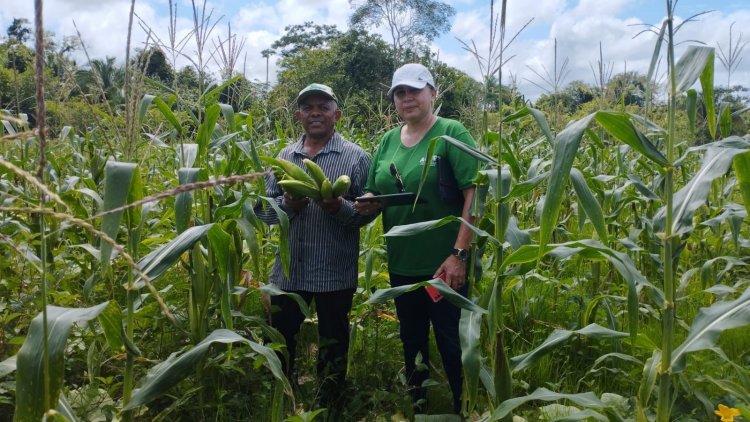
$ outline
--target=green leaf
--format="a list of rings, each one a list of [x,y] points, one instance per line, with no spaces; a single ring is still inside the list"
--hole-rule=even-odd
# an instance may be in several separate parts
[[[704,77],[710,76],[711,80],[710,86],[712,94],[713,80],[713,73],[714,51],[713,47],[709,47],[690,45],[675,65],[676,91],[677,96],[692,86],[700,76],[704,95],[704,102],[709,100],[706,96],[706,86],[703,85],[704,81]],[[711,103],[711,107],[713,107],[713,96],[711,93],[710,97]],[[706,69],[710,65],[710,72]],[[715,119],[709,121],[715,123]],[[706,103],[707,109],[710,104]],[[709,117],[707,112],[707,118]]]
[[[221,109],[218,104],[214,104],[214,105],[207,107],[204,119],[199,128],[196,137],[196,142],[198,145],[198,159],[205,159],[208,149],[209,142],[210,142],[214,133]]]
[[[651,143],[649,139],[634,126],[629,114],[621,112],[608,112],[602,111],[596,113],[596,121],[611,135],[621,141],[651,160],[661,166],[666,166],[669,162],[660,151]]]
[[[105,174],[104,207],[102,211],[108,211],[121,207],[126,204],[130,193],[130,187],[136,168],[136,164],[112,161],[108,161],[105,167]],[[112,239],[116,239],[123,211],[117,212],[105,215],[102,219],[102,231]],[[100,249],[101,255],[102,273],[105,274],[109,268],[111,257],[112,245],[106,242],[101,242]]]
[[[0,379],[11,373],[15,371],[17,367],[17,357],[14,355],[1,362],[0,363]]]
[[[188,376],[194,374],[194,367],[202,362],[204,357],[214,343],[226,344],[239,342],[247,345],[264,358],[266,364],[276,378],[284,383],[284,390],[291,396],[291,386],[281,370],[281,363],[273,350],[247,339],[233,331],[218,328],[198,344],[180,355],[173,353],[164,361],[151,368],[141,382],[138,388],[134,390],[130,401],[122,410],[131,410],[148,403],[168,392],[173,386]]]
[[[181,124],[176,117],[172,111],[169,105],[157,96],[154,100],[154,104],[157,108],[167,120],[174,128],[176,131],[178,136],[183,133],[183,129]]]
[[[643,414],[648,407],[648,403],[653,395],[653,391],[659,374],[661,358],[662,354],[660,350],[653,350],[652,356],[647,361],[643,368],[643,374],[639,385],[637,405],[638,405],[638,411]]]
[[[733,160],[733,169],[738,182],[738,187],[742,196],[744,205],[749,215],[750,213],[750,151],[742,153],[736,155]]]
[[[265,197],[259,197],[268,203],[275,211],[279,220],[279,254],[282,265],[282,267],[285,277],[289,278],[290,264],[290,253],[288,241],[289,223],[288,215],[282,210],[273,198]]]
[[[231,315],[230,302],[230,293],[236,281],[231,267],[231,260],[238,259],[231,251],[233,243],[231,236],[218,224],[214,224],[207,233],[208,239],[221,282],[221,296],[220,300],[221,312],[226,328],[231,329],[233,327]]]
[[[141,100],[139,106],[137,118],[139,123],[139,126],[142,125],[146,114],[156,96],[149,94],[145,94]]]
[[[684,57],[690,54],[690,48],[700,48],[691,58],[694,62],[694,66],[700,66],[700,62],[703,61],[702,71],[700,74],[700,81],[702,89],[703,98],[705,109],[706,122],[712,139],[716,140],[716,127],[717,123],[715,107],[714,88],[714,49],[709,47],[704,47],[690,46]],[[679,77],[679,67],[680,63],[676,64]],[[693,84],[691,82],[686,88]],[[680,91],[678,86],[678,93]]]
[[[563,198],[566,192],[565,186],[569,177],[573,162],[576,156],[581,139],[585,130],[596,115],[591,114],[571,124],[558,134],[555,142],[548,185],[546,198],[542,210],[539,239],[540,243],[540,251],[544,250],[556,226]]]
[[[591,191],[583,174],[577,168],[572,168],[570,176],[572,183],[580,202],[585,210],[586,214],[591,221],[599,237],[603,243],[608,243],[608,236],[606,224],[601,206],[596,198]]]
[[[105,302],[89,308],[64,308],[52,306],[47,307],[48,328],[47,339],[49,366],[49,374],[44,374],[44,343],[43,316],[40,312],[32,321],[26,338],[16,357],[16,404],[14,421],[39,421],[47,410],[45,403],[45,396],[49,398],[49,403],[58,404],[62,388],[64,375],[65,346],[72,327],[74,323],[90,321],[95,318],[108,306],[109,302]],[[49,391],[45,394],[45,376],[49,381]]]
[[[495,410],[490,417],[490,421],[495,421],[504,418],[509,415],[512,410],[530,401],[538,400],[547,401],[568,400],[583,407],[601,409],[607,406],[595,396],[592,392],[588,392],[577,394],[572,394],[556,393],[545,388],[539,388],[530,395],[519,397],[504,401]]]
[[[491,156],[456,139],[446,135],[442,135],[442,136],[434,138],[430,141],[431,145],[442,139],[457,148],[461,150],[470,156],[481,162],[496,165],[499,163]]]
[[[515,372],[520,371],[530,366],[539,361],[542,357],[558,348],[569,339],[572,335],[581,335],[597,339],[609,339],[627,337],[629,334],[616,331],[594,324],[590,324],[582,329],[574,331],[556,329],[548,336],[542,344],[525,354],[513,357],[510,361],[510,367]]]
[[[462,308],[459,329],[462,357],[464,379],[464,383],[469,403],[469,408],[473,408],[479,398],[478,390],[480,378],[481,358],[481,351],[480,347],[481,343],[481,320],[482,314],[477,312],[471,312]]]
[[[697,91],[694,89],[688,89],[686,95],[687,93],[686,106],[686,110],[689,123],[690,132],[695,133],[696,122],[697,106]]]
[[[259,288],[260,291],[271,296],[281,296],[279,295],[287,296],[296,302],[299,306],[301,312],[307,319],[313,316],[307,304],[303,298],[299,294],[282,290],[275,285],[271,283],[264,285]]]
[[[214,224],[207,224],[209,225],[195,226],[189,228],[167,243],[154,250],[139,260],[137,264],[140,270],[144,273],[153,281],[160,276],[175,263],[177,262],[182,254],[188,250],[209,231]],[[139,275],[135,282],[136,288],[142,288],[144,284]]]
[[[177,158],[179,163],[181,167],[186,168],[192,168],[197,158],[199,148],[199,144],[189,143],[181,143],[177,148]]]
[[[235,132],[235,121],[234,117],[235,113],[231,105],[222,103],[219,103],[222,113],[226,122],[227,127],[226,132]]]
[[[174,204],[175,210],[175,224],[177,233],[182,233],[188,228],[192,215],[193,191],[181,192],[176,195]],[[178,181],[181,186],[194,183],[200,180],[207,180],[207,173],[200,168],[180,168],[178,171]]]
[[[735,156],[744,152],[745,150],[728,147],[717,147],[721,144],[713,144],[706,148],[701,167],[684,187],[675,193],[673,205],[673,222],[672,233],[677,234],[683,234],[693,231],[693,214],[707,199],[711,189],[713,180],[724,175],[728,170]],[[655,226],[659,231],[663,231],[666,219],[666,207],[661,207],[654,217]]]
[[[376,290],[365,304],[377,304],[386,302],[405,293],[430,285],[434,286],[443,296],[447,300],[457,307],[473,312],[484,314],[488,311],[458,293],[446,284],[439,278],[408,285]]]
[[[660,51],[661,47],[664,42],[665,34],[669,21],[666,19],[664,19],[657,37],[654,48],[646,77],[646,81],[653,81],[654,79],[656,68],[660,60]],[[650,101],[652,97],[652,84],[648,83],[650,84],[646,84],[646,102]]]
[[[200,104],[207,107],[207,108],[217,102],[223,90],[236,82],[241,79],[244,75],[238,74],[219,85],[209,90],[202,95],[199,99]]]
[[[383,234],[384,237],[399,237],[415,235],[423,232],[441,227],[449,224],[453,224],[459,222],[468,227],[473,233],[482,238],[487,238],[497,245],[499,243],[490,234],[485,231],[474,226],[466,221],[461,217],[454,216],[450,215],[438,220],[433,220],[392,227],[389,231]]]
[[[708,349],[715,346],[721,333],[730,329],[750,325],[750,289],[746,289],[741,296],[734,300],[726,302],[718,302],[709,307],[702,308],[692,323],[687,337],[683,343],[675,349],[672,355],[671,367],[673,372],[681,372],[684,368],[687,353]]]
[[[719,132],[721,137],[725,138],[730,136],[732,131],[732,117],[731,108],[729,103],[723,103],[721,107],[721,113],[720,111],[718,126],[719,124]]]

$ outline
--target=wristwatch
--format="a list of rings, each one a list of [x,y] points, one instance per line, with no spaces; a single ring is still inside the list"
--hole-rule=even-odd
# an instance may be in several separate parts
[[[470,253],[469,249],[454,248],[451,253],[453,257],[454,256],[458,258],[462,261],[464,262],[468,261]]]

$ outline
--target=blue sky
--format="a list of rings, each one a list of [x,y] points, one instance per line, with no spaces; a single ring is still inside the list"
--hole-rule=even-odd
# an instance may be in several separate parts
[[[506,57],[513,56],[505,68],[506,81],[513,80],[526,96],[534,99],[544,91],[536,85],[547,86],[536,74],[553,67],[554,43],[557,39],[559,62],[568,59],[567,74],[563,84],[577,79],[593,85],[594,79],[591,68],[598,60],[600,41],[605,62],[611,64],[614,75],[628,69],[645,73],[653,50],[654,36],[649,34],[633,37],[647,24],[658,25],[665,14],[666,0],[508,0],[508,34],[513,34],[532,17],[532,22],[507,50]],[[226,38],[227,24],[231,22],[232,32],[245,39],[244,54],[236,69],[252,80],[265,81],[266,62],[259,53],[284,34],[284,26],[311,21],[320,24],[334,24],[344,31],[352,9],[348,0],[209,0],[205,9],[213,12],[213,20],[218,22],[209,41],[211,51],[216,37]],[[129,0],[47,0],[45,4],[45,26],[58,36],[75,35],[77,26],[92,58],[115,56],[122,62],[125,54]],[[750,40],[750,0],[679,0],[676,15],[680,19],[705,11],[714,11],[685,26],[678,36],[678,40],[699,40],[709,46],[728,48],[729,25],[734,21],[734,39],[742,32],[744,40]],[[479,79],[480,72],[474,58],[462,48],[458,40],[476,44],[480,52],[487,51],[490,1],[468,0],[447,0],[457,11],[451,31],[437,39],[432,47],[443,61]],[[136,0],[136,12],[144,24],[134,26],[133,46],[143,47],[147,28],[166,42],[168,23],[168,0]],[[33,1],[11,1],[0,9],[0,24],[6,29],[14,17],[24,17],[33,22]],[[179,37],[187,33],[192,25],[191,0],[174,0],[177,7]],[[732,78],[732,84],[750,85],[750,45]],[[726,73],[717,58],[717,84],[726,85]],[[195,57],[194,43],[190,42],[183,48],[183,55]],[[174,63],[179,67],[186,65],[188,60],[176,54]],[[80,51],[76,57],[79,63],[86,63],[85,57]],[[270,77],[274,81],[275,65],[271,62]],[[382,27],[379,31],[389,41]]]

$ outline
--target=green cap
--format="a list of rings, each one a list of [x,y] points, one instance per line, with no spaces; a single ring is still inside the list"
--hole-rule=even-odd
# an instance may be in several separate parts
[[[297,103],[298,105],[304,101],[308,96],[316,94],[321,95],[330,99],[338,103],[338,101],[333,91],[329,86],[322,84],[314,83],[309,85],[300,91],[297,98]]]

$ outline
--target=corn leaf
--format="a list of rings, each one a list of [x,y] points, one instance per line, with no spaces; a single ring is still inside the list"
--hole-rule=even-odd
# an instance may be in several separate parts
[[[472,312],[462,309],[459,329],[464,377],[464,381],[469,402],[469,408],[473,408],[478,399],[478,388],[480,379],[481,357],[480,341],[481,323],[481,318],[482,314],[477,312]]]
[[[229,298],[232,288],[236,281],[233,271],[230,272],[231,260],[238,259],[230,250],[233,244],[231,236],[218,224],[214,224],[207,232],[207,236],[218,272],[221,287],[220,298],[220,302],[221,312],[226,328],[232,329],[232,322]]]
[[[544,250],[556,226],[563,199],[565,195],[565,188],[583,133],[596,114],[591,114],[571,124],[558,134],[555,142],[551,167],[548,180],[547,194],[542,209],[539,240],[540,244],[539,252]]]
[[[137,264],[140,270],[148,276],[152,281],[160,276],[175,263],[179,260],[180,256],[186,251],[192,248],[195,243],[200,240],[213,225],[212,223],[207,225],[195,226],[189,228],[167,243],[162,245],[139,260]],[[139,276],[135,281],[136,288],[140,288],[144,286],[143,280]]]
[[[586,214],[591,221],[599,237],[603,243],[608,243],[608,233],[606,228],[606,224],[601,206],[596,198],[591,191],[587,183],[583,174],[576,168],[572,168],[570,175],[573,186]]]
[[[192,215],[193,191],[181,192],[176,195],[174,204],[175,210],[175,224],[177,233],[182,233],[188,228]],[[200,168],[183,168],[178,169],[178,181],[181,186],[197,182],[198,180],[207,180],[207,173]]]
[[[716,131],[717,125],[714,92],[714,48],[706,47],[690,46],[683,57],[688,56],[694,63],[686,66],[696,66],[695,70],[703,69],[700,73],[700,80],[705,110],[706,123],[712,139],[717,140],[717,135]],[[683,61],[681,56],[680,62],[676,64],[679,78],[680,63]],[[693,54],[690,53],[693,48],[699,49]],[[689,88],[693,83],[691,82],[685,89]],[[678,93],[682,91],[678,88]]]
[[[198,129],[198,132],[196,136],[196,142],[198,146],[198,159],[205,159],[208,150],[208,146],[213,136],[221,109],[218,104],[214,104],[207,107],[203,122],[201,124]]]
[[[683,343],[673,351],[671,366],[674,373],[684,370],[687,353],[711,348],[716,344],[721,333],[730,329],[750,325],[750,289],[746,289],[741,296],[734,300],[725,302],[718,302],[709,307],[702,308],[692,323],[687,337]]]
[[[288,216],[279,206],[273,198],[265,197],[259,197],[268,203],[274,210],[277,215],[279,222],[279,243],[278,250],[284,275],[288,278],[290,271],[290,253],[288,240],[289,224],[289,220]]]
[[[707,109],[709,106],[713,107],[713,73],[714,49],[709,47],[690,45],[675,65],[676,91],[676,96],[690,88],[700,77]],[[706,98],[706,89],[709,85],[711,93],[710,98]],[[713,117],[709,122],[715,122],[715,114],[712,116],[707,113],[706,118]],[[707,70],[707,66],[710,66],[710,70]]]
[[[697,105],[697,91],[694,89],[690,89],[685,93],[687,94],[686,105],[686,110],[689,124],[690,132],[693,133],[695,132],[696,123]]]
[[[130,188],[134,174],[136,170],[136,164],[132,163],[127,163],[112,161],[108,161],[105,167],[105,187],[103,200],[104,206],[103,211],[108,211],[121,207],[126,204],[130,193]],[[112,239],[116,239],[123,211],[117,212],[105,215],[102,219],[102,231]],[[102,242],[100,246],[102,270],[103,275],[108,271],[111,259],[112,245],[106,242]]]
[[[713,144],[707,148],[702,160],[701,168],[693,175],[688,184],[674,194],[672,233],[679,234],[690,233],[693,229],[693,214],[700,206],[704,204],[710,192],[713,180],[725,174],[728,170],[735,156],[743,152],[745,150],[728,147],[717,147],[721,144]],[[654,217],[654,224],[657,230],[663,231],[666,218],[666,207],[661,207]]]
[[[257,353],[264,358],[264,362],[271,371],[275,378],[283,382],[285,392],[291,395],[291,386],[282,371],[280,362],[275,352],[269,348],[247,339],[233,331],[225,329],[217,329],[195,346],[182,354],[172,353],[165,361],[161,362],[150,369],[139,385],[134,391],[130,402],[122,410],[131,410],[148,403],[168,392],[173,386],[188,376],[194,374],[194,367],[202,362],[204,357],[213,344],[243,343],[249,346]]]
[[[528,402],[537,400],[546,401],[568,400],[583,407],[601,409],[607,406],[591,392],[587,392],[578,394],[572,394],[556,393],[545,388],[538,388],[532,394],[507,400],[501,403],[492,414],[489,420],[494,421],[504,418],[509,415],[512,410]]]
[[[178,146],[177,151],[177,157],[178,161],[183,168],[192,168],[197,158],[199,148],[198,144],[190,143],[183,143]]]
[[[478,236],[483,238],[487,238],[496,244],[498,244],[497,240],[487,232],[467,222],[461,217],[454,216],[450,215],[438,220],[434,220],[392,227],[389,231],[383,234],[384,237],[398,237],[409,236],[444,226],[449,224],[453,224],[459,222],[465,225]]]
[[[596,112],[596,120],[609,134],[628,145],[632,148],[659,165],[664,166],[668,164],[666,157],[651,143],[649,139],[634,126],[630,114],[619,112],[603,112]]]
[[[376,290],[365,304],[377,304],[386,302],[405,293],[430,285],[434,286],[443,296],[445,300],[447,300],[457,307],[473,312],[484,314],[488,312],[486,310],[455,291],[440,279],[434,279],[407,285]]]
[[[227,128],[227,132],[235,132],[235,117],[234,119],[235,114],[233,109],[231,105],[222,103],[219,103],[222,113],[226,122]]]
[[[743,203],[749,215],[750,213],[750,151],[735,155],[733,162],[733,169],[738,182],[738,186],[743,199]]]
[[[14,421],[39,421],[47,410],[45,406],[45,397],[49,397],[49,403],[58,403],[62,389],[65,364],[65,346],[72,327],[74,323],[90,321],[95,318],[108,306],[109,302],[105,302],[89,308],[64,308],[52,306],[47,307],[48,325],[47,341],[49,364],[49,374],[44,374],[44,346],[43,316],[40,312],[32,321],[26,338],[16,357],[16,404]],[[44,380],[46,376],[49,380],[49,391],[45,393]]]
[[[731,108],[729,103],[723,103],[721,106],[721,110],[719,114],[719,119],[718,123],[720,136],[723,138],[729,137],[731,135],[732,127],[732,115]]]
[[[15,371],[17,367],[17,357],[14,355],[1,362],[0,363],[0,379],[11,373]]]
[[[581,329],[574,331],[555,329],[547,338],[543,343],[527,353],[512,358],[510,362],[511,369],[515,372],[520,371],[532,365],[545,355],[556,349],[574,335],[580,335],[597,339],[610,339],[628,337],[627,333],[620,332],[609,329],[596,324],[591,324]]]
[[[307,304],[303,298],[299,294],[285,291],[280,289],[276,285],[272,284],[267,284],[258,288],[262,292],[271,296],[277,296],[282,295],[287,296],[296,302],[299,306],[301,312],[307,319],[313,316]]]

